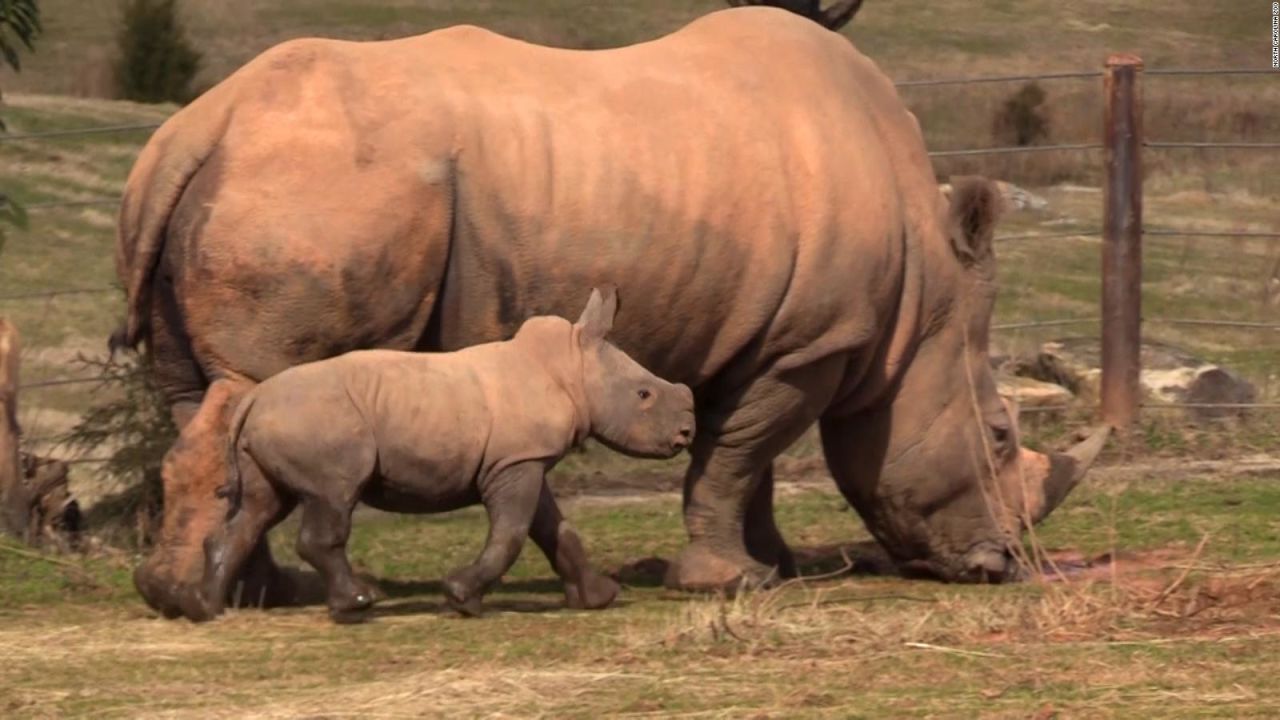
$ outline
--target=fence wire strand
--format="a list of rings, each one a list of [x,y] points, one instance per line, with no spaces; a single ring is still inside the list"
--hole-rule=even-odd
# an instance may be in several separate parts
[[[1182,318],[1168,318],[1157,317],[1153,318],[1144,318],[1143,322],[1149,324],[1182,325],[1190,325],[1232,327],[1255,329],[1280,330],[1280,324],[1263,322],[1210,319]]]
[[[100,294],[110,292],[120,292],[121,288],[117,286],[101,286],[103,287],[71,288],[4,295],[0,295],[0,302],[44,299],[66,295],[87,294]]]
[[[1103,235],[1101,230],[1082,230],[1080,231],[1053,233],[1033,233],[1018,235],[998,236],[994,239],[998,242],[1029,240],[1052,239],[1086,237],[1095,237]]]
[[[115,379],[131,376],[133,374],[119,374],[115,375],[110,375],[83,377],[50,379],[19,385],[18,389],[21,391],[79,384],[102,383]]]
[[[1004,330],[1021,329],[1039,327],[1046,327],[1065,326],[1094,323],[1102,321],[1100,317],[1082,317],[1078,318],[1065,318],[1011,323],[995,324],[990,326],[991,330]]]
[[[81,136],[85,135],[117,133],[145,130],[153,130],[159,127],[161,123],[147,123],[125,125],[103,126],[26,133],[0,134],[0,142],[7,142]]]
[[[118,205],[120,202],[119,198],[101,198],[99,199],[75,200],[51,201],[28,204],[24,206],[27,211],[53,208],[72,207],[102,205]]]
[[[1144,228],[1142,231],[1144,235],[1161,236],[1213,237],[1271,238],[1280,238],[1280,231],[1212,231],[1192,229],[1182,230]]]
[[[1280,142],[1221,142],[1215,141],[1193,142],[1171,141],[1144,141],[1144,147],[1156,149],[1280,149]]]
[[[1036,145],[1020,146],[1002,146],[998,147],[931,151],[927,154],[932,157],[947,157],[981,155],[1031,153],[1037,152],[1098,150],[1104,147],[1101,143],[1080,143],[1074,144]]]
[[[1209,69],[1187,68],[1156,68],[1143,71],[1145,75],[1162,76],[1194,76],[1217,75],[1251,75],[1274,74],[1275,70],[1271,69],[1249,68],[1227,68]]]
[[[894,86],[901,87],[916,87],[1011,82],[1068,79],[1097,78],[1104,76],[1102,71],[1077,71],[1075,72],[1064,72],[1020,75],[992,76],[973,78],[951,78],[896,81]]]

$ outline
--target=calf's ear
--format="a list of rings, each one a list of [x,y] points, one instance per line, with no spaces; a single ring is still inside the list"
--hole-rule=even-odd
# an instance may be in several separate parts
[[[616,287],[612,285],[605,285],[593,289],[585,309],[576,324],[580,329],[582,342],[600,341],[610,332],[617,309],[617,296]]]

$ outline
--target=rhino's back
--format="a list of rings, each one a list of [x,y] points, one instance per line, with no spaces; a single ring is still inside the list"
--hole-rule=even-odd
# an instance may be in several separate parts
[[[619,284],[618,344],[661,375],[698,384],[745,354],[761,365],[785,356],[792,362],[867,343],[882,331],[900,286],[903,236],[938,200],[918,130],[881,73],[842,38],[782,11],[756,8],[715,12],[664,38],[625,48],[588,52],[543,48],[464,26],[390,42],[298,41],[271,50],[240,71],[218,92],[235,114],[217,151],[175,215],[176,234],[189,240],[170,262],[186,280],[184,311],[199,355],[257,378],[291,364],[367,346],[454,348],[509,336],[526,316],[549,313],[572,316],[593,284]]]
[[[616,335],[618,344],[664,377],[700,385],[740,357],[758,368],[784,357],[790,365],[869,342],[883,329],[898,291],[908,210],[915,202],[936,203],[937,195],[917,127],[882,74],[843,39],[787,12],[758,8],[716,12],[660,40],[608,51],[578,52],[540,48],[471,29],[439,38],[464,58],[446,83],[466,78],[466,90],[446,93],[457,115],[459,189],[451,255],[433,344],[455,348],[508,334],[526,315],[572,313],[593,283],[617,282],[622,300]]]

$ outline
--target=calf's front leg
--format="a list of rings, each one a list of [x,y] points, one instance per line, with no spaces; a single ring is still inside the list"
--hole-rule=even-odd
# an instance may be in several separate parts
[[[544,482],[545,467],[541,462],[528,461],[511,466],[484,480],[479,492],[491,524],[484,548],[477,559],[471,564],[452,571],[444,580],[444,591],[449,605],[463,615],[476,616],[480,614],[482,597],[516,561],[526,539],[539,503],[539,494]]]
[[[564,583],[567,607],[575,609],[600,609],[609,606],[619,593],[619,585],[609,577],[600,574],[591,566],[581,540],[575,529],[564,519],[548,484],[544,481],[541,486],[537,509],[529,535],[539,547]]]

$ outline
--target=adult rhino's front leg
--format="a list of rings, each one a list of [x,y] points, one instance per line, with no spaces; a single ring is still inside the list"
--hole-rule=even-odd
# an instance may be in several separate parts
[[[791,569],[786,548],[770,516],[769,527],[761,527],[760,513],[772,513],[771,487],[761,487],[771,479],[770,464],[775,457],[793,442],[824,412],[841,380],[845,362],[843,356],[832,356],[781,375],[767,374],[751,379],[745,388],[724,399],[712,398],[698,409],[698,436],[691,451],[693,457],[684,483],[684,517],[690,543],[666,571],[666,586],[693,591],[732,589],[744,581],[758,585]],[[758,561],[747,547],[744,519],[752,519],[752,549],[762,557],[777,563],[774,567]],[[769,498],[757,498],[757,492],[769,492]]]
[[[744,531],[746,548],[751,557],[764,565],[776,568],[780,577],[785,578],[797,577],[797,571],[794,556],[781,534],[775,520],[773,503],[774,485],[774,472],[771,462],[764,467],[761,478],[748,505],[744,521],[745,526]]]

